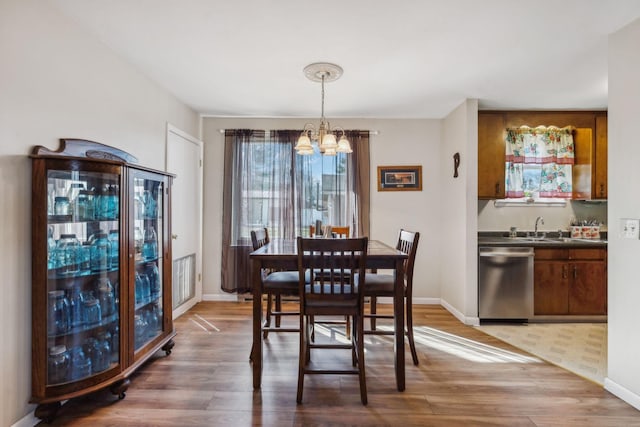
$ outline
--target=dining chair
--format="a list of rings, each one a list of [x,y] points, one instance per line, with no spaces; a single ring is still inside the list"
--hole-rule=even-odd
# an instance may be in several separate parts
[[[365,271],[368,241],[367,237],[351,239],[310,239],[298,237],[297,242],[298,256],[300,312],[300,339],[297,402],[302,403],[305,374],[317,374],[358,375],[362,405],[367,403],[363,334],[364,329],[363,316],[363,291],[366,279]],[[348,344],[311,338],[315,326],[314,319],[318,316],[348,316],[353,319],[353,326]],[[352,366],[347,369],[325,368],[312,362],[311,349],[315,351],[325,349],[350,349],[352,354]],[[308,284],[306,279],[311,271],[319,271]],[[358,272],[359,279],[353,280],[352,272]]]
[[[331,226],[331,231],[336,233],[339,237],[343,235],[348,238],[350,237],[350,226]],[[316,228],[314,225],[310,225],[309,230],[310,236],[315,236]],[[322,231],[321,229],[320,232]]]
[[[346,239],[350,237],[350,226],[329,226],[332,233],[335,232],[339,236],[345,235]],[[344,320],[327,320],[320,323],[327,324],[346,324],[346,334],[348,335],[350,332],[350,322],[348,317]],[[315,236],[315,226],[310,224],[310,236]]]
[[[300,328],[285,328],[281,327],[281,316],[298,316],[300,311],[282,311],[282,296],[298,296],[298,271],[270,271],[262,270],[261,275],[263,294],[267,294],[267,305],[265,319],[262,329],[263,333],[263,338],[267,338],[269,332],[299,332]],[[270,242],[267,227],[250,231],[253,250],[256,250]],[[271,316],[275,317],[275,327],[271,327]],[[275,311],[272,307],[275,299]]]
[[[406,319],[406,327],[405,334],[407,335],[414,365],[418,365],[419,362],[415,346],[413,331],[412,308],[412,287],[414,266],[419,238],[419,232],[413,232],[401,229],[399,235],[396,249],[406,253],[408,256],[404,263],[404,292]],[[376,320],[382,318],[393,319],[394,315],[380,314],[377,313],[377,297],[394,297],[395,275],[391,274],[366,273],[366,286],[364,290],[364,296],[369,299],[369,314],[365,313],[364,317],[370,319],[370,329],[364,331],[365,334],[384,335],[394,335],[394,331],[381,330],[377,329]]]

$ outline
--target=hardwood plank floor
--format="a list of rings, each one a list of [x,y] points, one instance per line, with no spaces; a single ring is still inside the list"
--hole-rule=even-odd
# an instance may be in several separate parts
[[[640,426],[640,412],[595,384],[560,368],[549,364],[460,322],[440,306],[414,306],[415,337],[421,365],[414,366],[408,353],[406,360],[406,391],[396,392],[394,375],[392,337],[366,336],[366,367],[369,404],[364,407],[360,402],[357,376],[306,376],[302,405],[296,405],[298,336],[294,333],[270,334],[264,346],[264,365],[262,390],[252,390],[252,369],[248,359],[251,342],[251,302],[208,302],[199,304],[175,321],[177,333],[173,353],[167,357],[161,351],[134,375],[125,399],[120,400],[105,390],[64,404],[51,426],[233,426],[263,425],[270,426],[448,426]],[[330,356],[332,362],[346,361],[350,366],[351,354],[342,352]],[[340,326],[317,332],[340,337]]]

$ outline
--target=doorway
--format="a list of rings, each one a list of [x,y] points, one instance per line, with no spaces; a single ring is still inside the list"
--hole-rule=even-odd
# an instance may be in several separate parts
[[[172,280],[173,317],[177,318],[201,300],[202,290],[202,220],[203,203],[202,199],[203,177],[202,167],[203,149],[203,143],[172,125],[167,123],[166,164],[167,171],[176,175],[173,184],[171,205],[172,225],[172,254],[173,276]]]

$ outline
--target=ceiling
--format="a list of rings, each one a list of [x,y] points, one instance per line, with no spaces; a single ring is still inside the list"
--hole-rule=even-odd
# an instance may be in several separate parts
[[[288,0],[47,0],[180,100],[204,115],[243,117],[319,117],[321,84],[307,80],[302,69],[311,62],[325,61],[339,64],[345,70],[340,80],[326,84],[326,117],[383,118],[443,118],[466,98],[477,98],[481,109],[602,109],[607,107],[607,36],[640,17],[640,1],[636,0],[327,0],[323,1]]]

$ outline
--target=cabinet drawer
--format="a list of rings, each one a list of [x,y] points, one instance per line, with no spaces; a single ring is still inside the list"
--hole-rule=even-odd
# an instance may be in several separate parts
[[[569,249],[564,248],[535,248],[535,260],[565,260],[569,259]]]
[[[604,260],[606,257],[606,250],[603,248],[583,248],[579,249],[569,249],[569,259],[574,260],[578,259],[591,260],[597,259],[598,260]]]

